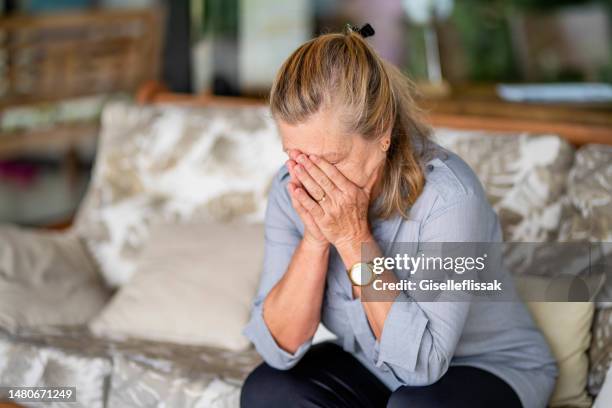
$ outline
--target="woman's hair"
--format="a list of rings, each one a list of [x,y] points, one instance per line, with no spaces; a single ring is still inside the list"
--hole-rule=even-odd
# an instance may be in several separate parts
[[[379,205],[374,210],[377,217],[388,218],[398,213],[405,217],[422,190],[425,182],[422,165],[430,130],[420,119],[420,113],[412,97],[413,84],[396,67],[382,59],[364,39],[360,34],[347,27],[344,33],[324,34],[303,44],[284,62],[275,79],[270,94],[271,111],[275,119],[291,124],[303,122],[320,109],[332,107],[339,113],[339,117],[348,133],[356,133],[370,140],[381,136],[390,129],[391,141],[383,171]]]

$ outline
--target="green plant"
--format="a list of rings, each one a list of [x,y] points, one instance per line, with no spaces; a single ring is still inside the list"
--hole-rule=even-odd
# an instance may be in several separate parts
[[[483,81],[514,80],[518,79],[518,70],[514,59],[507,17],[508,8],[505,0],[484,1],[480,0],[465,0],[457,2],[451,20],[460,34],[467,55],[468,75],[470,80]]]

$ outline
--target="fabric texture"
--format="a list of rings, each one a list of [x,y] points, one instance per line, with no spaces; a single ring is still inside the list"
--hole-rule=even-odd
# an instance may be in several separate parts
[[[612,368],[610,368],[607,373],[606,378],[601,390],[598,395],[594,403],[593,408],[606,408],[612,406]]]
[[[568,196],[573,211],[565,218],[560,229],[561,238],[565,240],[583,240],[598,244],[601,250],[593,253],[595,266],[601,265],[607,277],[597,303],[598,310],[595,316],[592,331],[592,339],[589,352],[590,360],[590,369],[588,381],[588,389],[591,394],[597,395],[604,382],[606,374],[612,362],[612,313],[609,309],[612,305],[612,277],[610,273],[612,266],[612,146],[591,144],[581,147],[576,153],[575,162],[569,173],[567,182]]]
[[[35,345],[24,342],[14,342],[0,336],[0,386],[47,387],[76,387],[76,402],[54,403],[53,407],[74,408],[104,408],[105,394],[105,387],[110,375],[111,364],[108,359],[101,357],[84,357],[76,353],[70,353],[60,349]],[[25,406],[37,407],[41,404],[21,404]],[[0,401],[7,397],[0,390]]]
[[[161,406],[187,408],[237,408],[239,404],[240,384],[236,382],[228,382],[216,377],[213,373],[204,373],[198,378],[188,377],[181,373],[170,370],[162,371],[118,355],[113,360],[113,368],[111,388],[107,408],[138,408],[150,406]]]
[[[570,225],[577,230],[572,231],[572,236],[587,238],[593,241],[612,241],[612,146],[591,144],[582,147],[576,152],[574,164],[571,169],[567,181],[568,194],[572,203],[579,211],[585,223]]]
[[[570,204],[570,209],[560,227],[560,239],[566,241],[583,241],[592,242],[598,249],[592,253],[594,266],[601,265],[601,269],[610,273],[612,262],[612,146],[596,145],[585,145],[577,151],[574,164],[569,173],[567,182],[568,200]],[[603,308],[612,306],[612,279],[607,279],[603,289],[597,301],[597,307]]]
[[[73,234],[67,233],[36,231],[16,227],[0,226],[0,327],[12,332],[16,332],[25,327],[40,327],[75,325],[84,324],[101,310],[110,297],[110,293],[104,286],[93,261],[79,238]]]
[[[392,390],[404,385],[426,385],[437,381],[450,365],[469,365],[489,371],[510,384],[526,407],[545,407],[552,390],[557,372],[556,364],[543,336],[536,327],[525,306],[519,302],[418,302],[409,300],[406,294],[399,294],[389,313],[379,343],[371,331],[360,300],[354,299],[343,262],[333,248],[330,256],[321,322],[338,336],[337,343],[353,355]],[[422,249],[419,244],[429,242],[501,242],[501,233],[497,217],[487,201],[481,186],[471,169],[454,154],[448,152],[429,161],[424,191],[411,209],[409,221],[398,216],[388,220],[375,220],[372,224],[372,232],[377,242],[415,242],[408,255],[413,255]],[[291,204],[286,188],[289,172],[283,167],[274,181],[266,215],[266,245],[262,279],[245,334],[251,339],[266,362],[272,367],[286,369],[295,366],[311,346],[311,341],[305,341],[294,354],[287,353],[276,344],[263,319],[262,304],[268,292],[283,275],[303,232],[303,225]],[[386,256],[394,256],[392,248],[382,248]],[[401,278],[405,270],[395,272]]]
[[[76,229],[83,238],[97,261],[108,285],[119,286],[127,282],[134,273],[136,260],[148,238],[151,225],[162,222],[183,222],[203,220],[219,220],[228,221],[234,219],[262,220],[270,180],[285,159],[275,125],[267,108],[208,108],[194,109],[166,106],[142,107],[119,103],[109,105],[103,112],[99,148],[91,184],[76,220]]]
[[[108,306],[90,324],[91,330],[98,335],[117,338],[128,337],[196,345],[205,345],[233,350],[245,349],[250,343],[240,332],[249,319],[250,302],[255,293],[260,273],[263,255],[263,225],[210,223],[162,224],[153,227],[148,242],[142,252],[133,278],[119,290]]]
[[[574,157],[574,148],[557,135],[537,135],[525,134],[509,135],[475,131],[461,131],[454,129],[436,129],[434,136],[436,142],[454,152],[467,162],[479,178],[485,189],[487,197],[499,216],[502,227],[504,241],[541,242],[555,239],[562,218],[563,198],[566,187],[566,178]]]
[[[210,347],[182,345],[133,339],[119,341],[92,336],[83,326],[48,330],[24,330],[17,334],[10,334],[0,330],[0,385],[17,384],[46,384],[40,378],[43,372],[50,377],[47,381],[65,380],[67,386],[76,384],[86,403],[75,407],[101,407],[104,400],[109,407],[140,407],[139,402],[140,397],[156,406],[152,401],[158,401],[160,406],[166,401],[193,401],[195,407],[208,406],[203,402],[212,401],[215,407],[234,407],[241,384],[248,374],[262,361],[253,348],[238,352]],[[53,353],[60,357],[52,359],[53,363],[47,369],[47,353]],[[191,393],[195,390],[202,393],[201,399]],[[76,406],[67,403],[66,408]]]
[[[601,389],[606,378],[606,374],[612,366],[612,308],[605,308],[596,311],[593,324],[592,339],[589,351],[590,368],[588,382],[588,390],[593,395],[597,395]]]

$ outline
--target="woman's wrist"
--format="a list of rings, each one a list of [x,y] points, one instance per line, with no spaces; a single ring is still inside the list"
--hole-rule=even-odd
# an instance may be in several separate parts
[[[307,250],[311,252],[320,253],[325,253],[329,251],[330,243],[327,241],[323,241],[312,238],[305,235],[302,240],[302,246]]]
[[[345,241],[339,242],[335,245],[336,249],[338,252],[345,265],[346,269],[350,269],[354,265],[364,261],[363,246],[367,245],[375,242],[374,239],[369,230],[357,237],[352,238]]]

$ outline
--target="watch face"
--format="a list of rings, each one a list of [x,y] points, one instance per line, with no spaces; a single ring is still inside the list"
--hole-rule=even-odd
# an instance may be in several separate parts
[[[370,283],[373,277],[373,272],[367,263],[360,263],[355,265],[351,268],[350,275],[351,280],[355,285],[362,286],[366,285]]]

